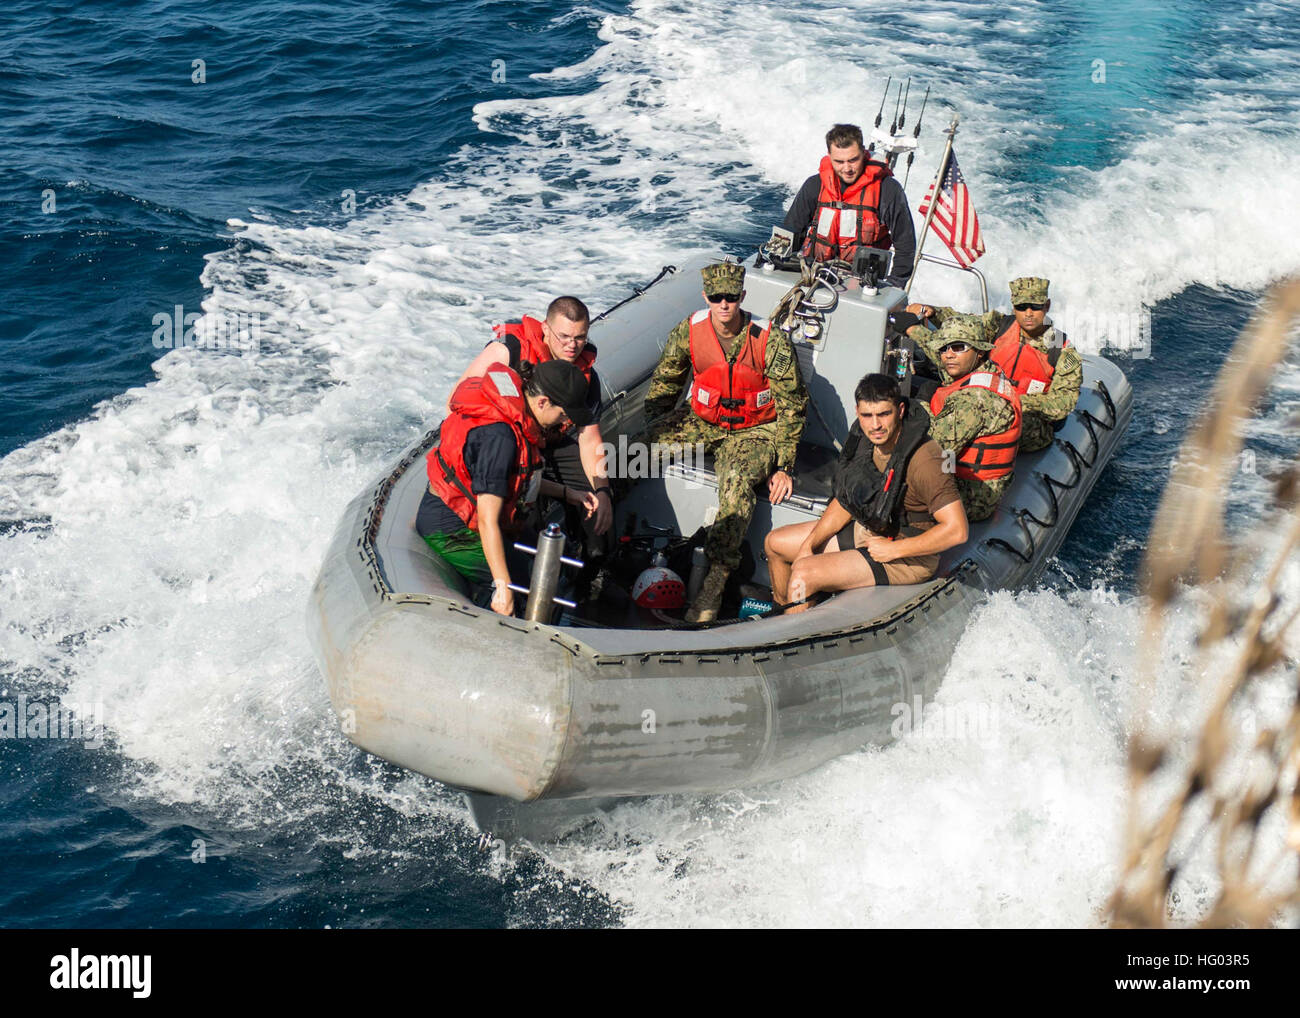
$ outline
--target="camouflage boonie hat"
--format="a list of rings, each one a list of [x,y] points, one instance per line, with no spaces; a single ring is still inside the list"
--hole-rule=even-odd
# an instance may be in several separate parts
[[[983,323],[979,316],[969,315],[954,315],[946,320],[930,339],[930,346],[936,351],[953,342],[963,342],[980,351],[988,351],[992,349],[993,344],[986,336]]]
[[[705,295],[724,294],[737,294],[742,292],[745,274],[745,266],[734,262],[720,262],[701,269]]]
[[[1012,304],[1029,303],[1040,304],[1048,302],[1049,279],[1037,277],[1021,277],[1011,281],[1009,285]]]

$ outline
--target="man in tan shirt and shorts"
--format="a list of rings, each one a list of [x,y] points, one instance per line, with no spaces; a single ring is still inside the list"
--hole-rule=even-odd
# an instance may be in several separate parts
[[[929,419],[923,408],[902,396],[895,379],[876,373],[863,378],[855,390],[856,420],[845,442],[835,476],[834,497],[818,521],[787,525],[770,532],[765,542],[774,598],[789,613],[806,610],[815,595],[867,586],[921,583],[931,578],[937,569],[940,553],[966,541],[969,527],[953,473],[944,471],[944,453],[928,435]]]

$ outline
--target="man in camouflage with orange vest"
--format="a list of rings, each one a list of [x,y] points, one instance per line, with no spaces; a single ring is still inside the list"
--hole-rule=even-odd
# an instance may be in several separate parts
[[[1056,329],[1047,316],[1050,309],[1049,280],[1037,277],[1020,277],[1009,282],[1014,315],[991,310],[980,317],[985,333],[993,342],[992,359],[1015,385],[1021,398],[1023,421],[1020,449],[1027,452],[1036,451],[1052,444],[1055,426],[1066,419],[1076,407],[1082,384],[1082,359],[1063,332]],[[909,312],[942,323],[958,313],[951,308],[915,304],[908,307]]]
[[[782,225],[794,234],[794,245],[802,257],[822,261],[837,259],[851,262],[859,246],[894,249],[893,269],[885,282],[901,287],[911,275],[915,254],[915,233],[906,195],[885,162],[872,158],[866,149],[860,126],[836,123],[826,135],[827,155],[822,158],[819,171],[805,181],[791,204]]]
[[[929,434],[950,457],[969,521],[979,521],[992,515],[1012,479],[1022,427],[1021,403],[1015,388],[989,357],[992,346],[978,317],[956,315],[948,318],[940,329],[932,333],[918,325],[908,332],[941,370],[945,379],[926,406],[932,417]]]
[[[719,490],[719,513],[706,538],[705,551],[711,565],[699,593],[686,614],[687,621],[711,621],[717,617],[728,576],[741,562],[741,549],[756,505],[755,485],[766,482],[769,500],[777,505],[793,491],[792,474],[807,401],[794,350],[783,332],[769,333],[766,323],[741,310],[745,269],[740,263],[724,262],[701,269],[707,307],[684,320],[671,330],[645,399],[646,435],[652,454],[669,446],[701,446],[714,454]],[[689,371],[693,373],[688,404],[675,410]]]

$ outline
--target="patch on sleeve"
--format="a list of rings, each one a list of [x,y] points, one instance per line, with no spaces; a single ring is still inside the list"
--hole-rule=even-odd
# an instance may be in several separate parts
[[[789,373],[792,367],[789,347],[783,343],[777,346],[773,353],[772,360],[772,370],[775,375],[785,375]]]

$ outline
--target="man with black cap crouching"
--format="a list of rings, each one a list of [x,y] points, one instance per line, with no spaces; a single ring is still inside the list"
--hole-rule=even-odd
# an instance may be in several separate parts
[[[416,529],[432,550],[473,586],[477,601],[485,597],[485,585],[491,582],[490,608],[499,614],[510,616],[515,612],[503,530],[518,527],[520,505],[532,503],[542,493],[594,512],[598,503],[595,494],[541,479],[542,451],[548,436],[556,435],[567,425],[580,428],[591,422],[587,403],[588,381],[574,363],[557,359],[537,365],[524,360],[516,371],[505,365],[495,365],[482,376],[463,379],[452,393],[437,444],[427,456],[428,485],[417,514]]]
[[[774,598],[789,614],[807,609],[808,599],[818,594],[876,585],[922,583],[937,571],[940,553],[968,539],[968,521],[953,473],[944,470],[943,450],[928,435],[930,419],[919,402],[903,397],[893,377],[869,373],[855,389],[856,419],[846,438],[834,478],[834,497],[818,521],[787,525],[771,531],[765,542]]]
[[[549,441],[544,451],[546,477],[568,487],[592,492],[597,498],[597,510],[585,518],[571,507],[566,510],[566,529],[571,534],[582,531],[584,568],[577,581],[580,589],[588,590],[604,558],[611,551],[613,502],[600,425],[602,410],[601,383],[595,368],[597,349],[589,340],[590,314],[585,303],[572,295],[553,299],[541,321],[524,314],[519,322],[494,325],[494,337],[471,363],[459,380],[480,376],[497,364],[505,364],[516,370],[524,359],[537,365],[554,359],[574,363],[588,380],[587,405],[591,416],[588,424]]]

